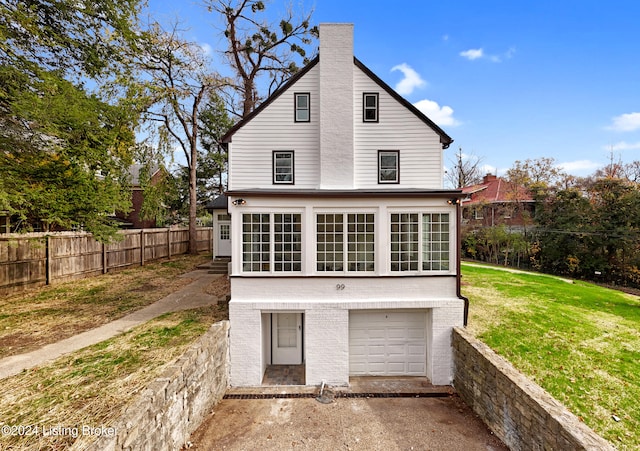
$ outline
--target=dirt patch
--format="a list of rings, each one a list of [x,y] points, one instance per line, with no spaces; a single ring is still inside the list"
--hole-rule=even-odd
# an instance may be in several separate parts
[[[191,279],[179,276],[192,270],[211,257],[201,256],[177,256],[171,260],[155,262],[142,267],[131,268],[90,278],[67,282],[8,297],[0,302],[0,358],[32,351],[45,345],[70,337],[113,321],[155,302],[189,284]],[[214,283],[213,291],[222,292],[225,288],[220,288]]]
[[[443,398],[394,398],[346,399],[340,398],[329,404],[323,404],[313,399],[223,400],[215,407],[214,411],[192,437],[193,448],[205,450],[288,449],[315,450],[431,450],[472,451],[503,450],[507,449],[486,427],[458,397]]]

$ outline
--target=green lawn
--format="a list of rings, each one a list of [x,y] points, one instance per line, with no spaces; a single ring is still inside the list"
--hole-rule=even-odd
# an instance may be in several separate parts
[[[579,281],[571,282],[545,275],[512,273],[490,268],[463,264],[463,294],[470,299],[469,330],[563,403],[589,426],[621,450],[640,449],[640,298]]]

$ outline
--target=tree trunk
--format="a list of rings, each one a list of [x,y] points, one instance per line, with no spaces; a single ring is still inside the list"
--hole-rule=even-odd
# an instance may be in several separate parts
[[[192,143],[191,148],[191,163],[189,167],[189,252],[192,256],[198,254],[197,243],[197,229],[196,231],[197,211],[196,171],[197,169],[197,149],[195,143]]]

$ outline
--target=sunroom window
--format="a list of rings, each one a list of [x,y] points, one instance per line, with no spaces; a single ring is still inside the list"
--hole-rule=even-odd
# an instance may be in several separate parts
[[[390,256],[391,262],[391,271],[445,271],[450,269],[450,246],[449,213],[393,213],[390,217],[391,234],[390,238],[391,252]]]
[[[317,214],[316,219],[316,269],[320,272],[367,272],[375,270],[375,215],[371,213],[355,213],[353,214]]]
[[[301,213],[276,213],[272,214],[262,213],[243,214],[242,255],[242,267],[245,272],[291,272],[300,272],[302,265],[302,232]]]

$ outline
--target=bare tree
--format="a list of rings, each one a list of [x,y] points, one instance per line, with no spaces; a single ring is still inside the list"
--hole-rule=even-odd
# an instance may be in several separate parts
[[[623,173],[624,177],[630,182],[636,184],[640,184],[640,160],[636,160],[632,162],[625,164],[623,168]]]
[[[142,107],[144,118],[157,126],[161,147],[171,153],[176,144],[183,151],[189,173],[189,251],[193,254],[197,254],[196,226],[197,206],[196,179],[198,155],[200,112],[209,94],[223,86],[223,80],[217,74],[209,70],[209,64],[200,45],[182,40],[177,24],[169,31],[164,30],[159,24],[153,23],[145,34],[135,57],[136,66],[139,71],[135,80],[130,82],[130,91]]]
[[[265,2],[260,0],[205,0],[205,4],[209,11],[219,14],[223,21],[224,34],[229,44],[224,52],[235,75],[235,79],[232,86],[234,95],[240,96],[239,105],[232,103],[232,113],[244,118],[255,109],[264,98],[259,95],[259,82],[264,77],[269,76],[268,96],[299,69],[294,59],[302,59],[303,64],[307,64],[306,49],[317,34],[317,28],[310,25],[311,13],[304,14],[298,18],[290,7],[285,16],[277,24],[268,22],[261,16],[266,9]]]
[[[460,188],[481,183],[483,178],[482,167],[482,159],[472,154],[464,154],[460,146],[455,156],[455,161],[453,166],[446,174],[446,178],[450,185],[455,187]]]

